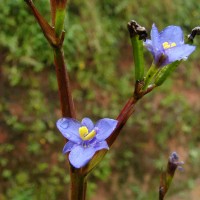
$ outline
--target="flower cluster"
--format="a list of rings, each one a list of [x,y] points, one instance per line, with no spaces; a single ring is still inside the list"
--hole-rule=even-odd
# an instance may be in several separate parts
[[[100,120],[94,125],[92,121],[88,118],[85,118],[80,122],[74,119],[70,118],[62,118],[57,121],[57,127],[64,137],[68,139],[68,141],[65,145],[63,149],[63,153],[71,152],[69,154],[69,160],[72,165],[76,168],[80,168],[86,165],[91,159],[95,153],[95,152],[100,150],[103,149],[109,149],[108,145],[105,139],[109,137],[114,130],[117,125],[117,120],[106,118]]]
[[[147,39],[144,43],[145,47],[153,54],[155,64],[157,67],[161,67],[169,64],[176,61],[184,59],[184,60],[195,50],[195,46],[184,44],[183,36],[183,32],[179,26],[169,26],[159,33],[159,32],[157,28],[154,23],[151,32],[151,40]]]

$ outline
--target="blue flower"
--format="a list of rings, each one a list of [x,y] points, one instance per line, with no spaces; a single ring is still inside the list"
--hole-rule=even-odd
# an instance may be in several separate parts
[[[153,54],[155,64],[157,67],[161,67],[169,64],[176,61],[184,59],[184,60],[195,50],[195,46],[184,44],[183,36],[183,32],[179,26],[169,26],[159,33],[157,27],[153,24],[151,32],[151,40],[147,39],[144,43],[145,47]]]
[[[91,159],[95,153],[95,152],[100,150],[103,149],[109,149],[108,145],[105,139],[109,137],[114,130],[117,125],[118,121],[116,120],[111,119],[107,118],[104,118],[100,120],[94,125],[92,121],[88,118],[85,118],[80,122],[74,119],[70,118],[62,118],[57,121],[57,127],[64,137],[68,139],[68,141],[65,145],[63,149],[64,154],[70,151],[69,156],[69,160],[72,165],[76,168],[80,168],[86,165]]]
[[[179,161],[179,157],[177,153],[176,152],[172,152],[169,158],[168,165],[168,172],[172,174],[174,174],[177,167],[178,167],[178,169],[182,171],[183,169],[182,165],[185,163],[183,161]]]

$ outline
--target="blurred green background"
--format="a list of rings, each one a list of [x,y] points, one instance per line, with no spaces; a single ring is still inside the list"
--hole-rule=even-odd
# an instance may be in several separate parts
[[[18,0],[1,1],[0,12],[0,168],[0,200],[60,200],[65,199],[69,191],[69,176],[65,158],[61,153],[64,143],[64,139],[55,127],[56,120],[61,116],[57,91],[57,85],[53,62],[52,52],[24,1]],[[200,52],[198,46],[196,52],[176,70],[172,78],[167,80],[165,84],[147,96],[138,103],[136,110],[109,153],[98,168],[91,174],[88,186],[88,195],[90,200],[122,200],[126,199],[147,200],[153,200],[158,199],[157,194],[159,182],[159,171],[166,166],[168,156],[173,151],[178,151],[181,160],[185,161],[184,172],[177,172],[171,189],[166,199],[177,200],[197,200],[200,195],[200,147]],[[180,25],[183,29],[186,37],[192,28],[200,24],[200,5],[198,1],[192,0],[146,0],[142,2],[138,0],[70,0],[68,4],[66,23],[66,36],[64,44],[65,56],[70,76],[77,113],[79,119],[87,116],[96,120],[103,117],[115,118],[133,90],[134,78],[134,71],[130,41],[126,26],[128,21],[134,19],[149,30],[154,21],[160,30],[169,25]],[[34,2],[42,14],[50,21],[49,0],[35,0]],[[145,51],[146,65],[150,65],[152,58],[149,52]],[[199,45],[200,39],[196,38],[195,45]]]

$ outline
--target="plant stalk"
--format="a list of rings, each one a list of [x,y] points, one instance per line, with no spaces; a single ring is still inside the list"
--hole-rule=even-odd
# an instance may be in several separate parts
[[[54,28],[55,25],[55,21],[56,11],[56,7],[57,3],[56,5],[56,0],[50,0],[51,14],[52,25]]]
[[[62,115],[63,117],[67,117],[76,118],[74,105],[72,96],[71,91],[70,85],[69,76],[67,72],[65,67],[64,56],[63,50],[60,48],[55,48],[53,49],[54,53],[54,62],[56,71],[57,79],[59,90],[59,94],[61,107]]]
[[[70,192],[70,200],[85,200],[86,198],[87,181],[87,176],[83,174],[80,174],[77,169],[73,169],[75,168],[71,169],[70,170],[70,177],[71,181],[70,190],[71,194]]]

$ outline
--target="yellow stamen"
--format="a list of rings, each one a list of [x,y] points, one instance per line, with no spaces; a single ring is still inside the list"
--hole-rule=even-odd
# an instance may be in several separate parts
[[[170,44],[171,43],[165,42],[162,44],[164,49],[166,49],[171,48],[176,46],[176,43],[174,42]]]
[[[171,42],[171,47],[175,47],[176,45],[177,44],[173,42],[172,44]]]
[[[168,42],[164,42],[163,44],[163,48],[166,49],[170,48],[170,46]]]
[[[95,130],[90,131],[92,132],[89,132],[87,127],[85,126],[83,126],[79,128],[79,134],[81,138],[81,139],[85,141],[85,140],[89,140],[93,138],[94,136],[95,138],[96,132]]]

